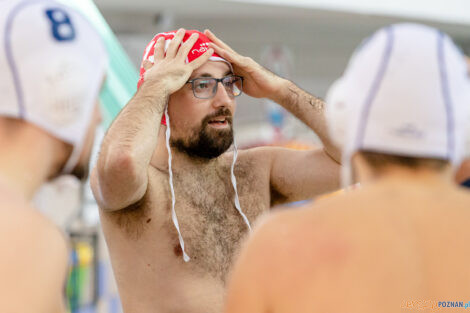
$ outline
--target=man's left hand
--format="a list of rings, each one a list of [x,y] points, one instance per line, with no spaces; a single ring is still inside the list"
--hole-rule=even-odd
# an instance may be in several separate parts
[[[241,56],[226,44],[218,38],[209,30],[205,30],[204,33],[213,43],[209,43],[209,47],[214,49],[217,54],[232,64],[234,72],[234,74],[239,75],[244,77],[243,92],[250,96],[257,98],[268,98],[277,102],[282,96],[283,87],[287,85],[289,81],[278,76],[261,66],[249,57]]]

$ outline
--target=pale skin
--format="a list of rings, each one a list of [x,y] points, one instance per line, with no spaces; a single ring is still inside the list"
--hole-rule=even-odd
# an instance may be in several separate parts
[[[322,200],[294,211],[282,211],[263,220],[245,246],[237,261],[230,279],[225,312],[230,313],[248,312],[252,313],[315,312],[400,312],[410,311],[436,312],[439,301],[466,301],[470,290],[470,251],[467,246],[470,239],[469,213],[470,194],[454,184],[450,166],[443,171],[427,170],[412,170],[391,165],[385,173],[378,175],[359,157],[354,157],[354,166],[363,186],[358,190]]]
[[[458,171],[457,170],[456,178],[455,178],[458,183],[462,183],[469,179],[470,179],[470,158],[466,158],[462,163]],[[469,78],[470,76],[470,58],[466,57],[468,72]]]
[[[203,119],[221,109],[228,110],[229,114],[215,117],[222,123],[209,123],[208,130],[212,135],[229,129],[236,108],[236,102],[220,84],[213,99],[195,99],[188,79],[204,76],[219,78],[232,74],[226,62],[207,61],[214,51],[233,64],[234,74],[245,77],[244,92],[253,97],[267,97],[279,103],[313,129],[324,143],[324,149],[300,152],[287,149],[268,147],[240,151],[235,169],[241,206],[251,223],[272,205],[308,198],[337,189],[339,165],[333,158],[338,158],[338,152],[326,136],[326,127],[323,115],[323,102],[289,82],[267,71],[251,59],[239,55],[209,31],[204,32],[213,42],[207,52],[189,64],[184,60],[197,38],[193,36],[179,47],[185,31],[180,29],[164,54],[164,41],[157,41],[153,64],[144,64],[147,70],[144,84],[115,120],[105,136],[97,165],[92,172],[91,185],[100,208],[100,214],[123,306],[125,312],[181,312],[202,313],[221,312],[224,300],[226,275],[242,238],[247,234],[247,227],[234,207],[234,192],[230,180],[231,153],[227,152],[213,159],[194,158],[176,149],[172,149],[174,182],[176,198],[176,211],[187,252],[191,259],[187,264],[183,261],[176,231],[171,220],[171,209],[168,176],[168,155],[165,145],[165,126],[159,126],[167,101],[173,139],[184,140],[197,129]]]
[[[0,117],[0,147],[2,151],[0,155],[0,246],[2,253],[0,265],[0,313],[66,313],[64,298],[65,281],[68,269],[68,247],[64,236],[60,230],[30,205],[33,196],[42,184],[58,176],[72,150],[71,146],[50,135],[32,124],[17,120]],[[99,109],[96,107],[77,168],[81,172],[83,167],[87,167],[94,137],[94,130],[100,119]]]
[[[21,312],[34,313],[60,313],[65,312],[64,297],[64,285],[67,272],[67,246],[64,238],[60,231],[19,196],[13,196],[11,190],[2,186],[0,193],[0,200],[2,204],[0,208],[0,246],[2,250],[2,260],[0,264],[0,274],[2,278],[0,285],[0,312],[11,313]]]

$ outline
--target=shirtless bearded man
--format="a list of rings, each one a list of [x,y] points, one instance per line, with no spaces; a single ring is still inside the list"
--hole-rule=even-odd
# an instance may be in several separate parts
[[[336,189],[339,185],[339,165],[331,156],[337,156],[337,152],[328,139],[323,112],[324,103],[288,81],[274,75],[250,59],[239,55],[208,31],[204,33],[181,30],[177,32],[158,34],[145,51],[140,89],[118,116],[105,136],[97,165],[92,174],[92,187],[100,208],[101,219],[108,245],[123,305],[125,312],[175,312],[208,313],[221,311],[224,295],[226,275],[241,239],[245,235],[254,219],[275,204],[305,199]],[[226,152],[233,141],[232,120],[236,106],[234,98],[242,90],[251,96],[270,98],[290,111],[316,132],[324,143],[325,149],[304,152],[268,147],[240,151],[232,173],[232,165],[237,155],[236,151]],[[166,106],[168,111],[165,121],[169,127],[160,125]],[[171,163],[166,145],[166,134],[171,148]]]

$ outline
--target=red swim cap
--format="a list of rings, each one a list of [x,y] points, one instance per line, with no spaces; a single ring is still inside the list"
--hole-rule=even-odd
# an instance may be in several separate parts
[[[142,60],[140,70],[140,78],[138,82],[137,88],[140,88],[144,81],[144,77],[145,71],[143,64],[145,60],[149,60],[150,62],[154,63],[154,52],[156,41],[161,37],[165,38],[165,51],[176,34],[177,30],[173,31],[157,34],[150,42],[145,49]],[[187,63],[191,62],[205,53],[208,49],[208,43],[211,42],[204,34],[196,30],[186,30],[185,34],[183,38],[183,42],[186,42],[193,33],[199,34],[198,40],[197,40],[188,54],[186,61]],[[225,62],[229,64],[230,68],[232,68],[231,64],[227,61],[214,52],[214,54],[208,59],[214,61],[221,61]],[[166,125],[165,115],[163,115],[162,120],[162,124]]]

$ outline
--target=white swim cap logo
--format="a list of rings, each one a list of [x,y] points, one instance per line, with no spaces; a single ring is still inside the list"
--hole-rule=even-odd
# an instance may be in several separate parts
[[[399,137],[413,139],[419,140],[423,140],[425,136],[425,132],[422,130],[417,126],[412,123],[406,123],[397,128],[392,130],[392,134],[393,134]]]
[[[193,49],[191,52],[192,54],[199,53],[201,54],[205,52],[209,49],[208,47],[208,43],[203,43],[201,44],[199,49]]]
[[[83,113],[82,103],[86,94],[86,84],[87,78],[85,73],[81,74],[81,67],[79,63],[65,62],[57,62],[55,66],[51,66],[45,76],[45,78],[42,82],[44,105],[43,115],[50,122],[59,127],[69,125],[80,118]]]

